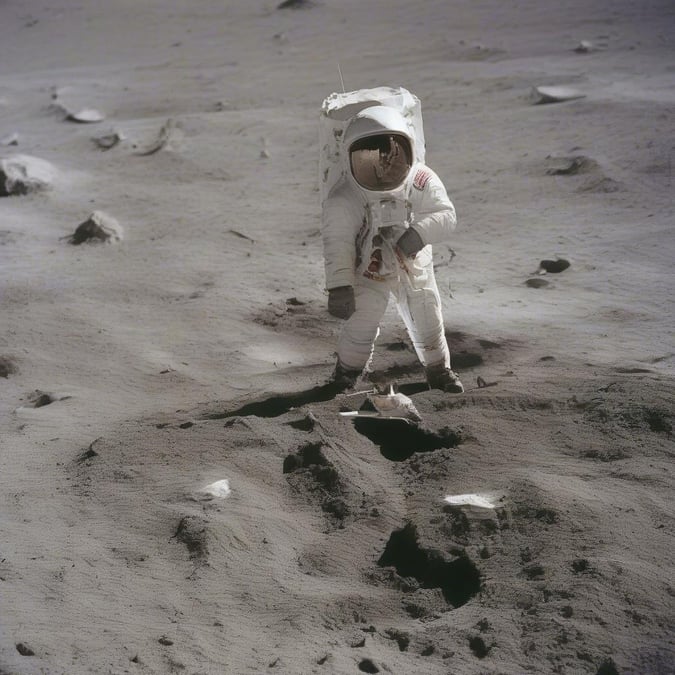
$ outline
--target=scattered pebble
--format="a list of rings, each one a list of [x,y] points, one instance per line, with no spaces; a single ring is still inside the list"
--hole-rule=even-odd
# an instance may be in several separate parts
[[[277,9],[304,9],[312,7],[315,3],[311,0],[285,0],[277,6]]]
[[[96,109],[85,108],[75,112],[68,112],[66,116],[66,120],[79,123],[97,123],[102,121],[105,119],[105,115]]]
[[[116,146],[126,138],[122,132],[118,131],[113,131],[112,133],[93,138],[93,142],[102,150],[108,150]]]
[[[38,397],[34,400],[33,405],[34,408],[38,408],[46,406],[52,404],[56,399],[52,394],[44,393],[38,393]]]
[[[496,509],[496,506],[490,498],[485,495],[474,493],[469,494],[455,495],[449,495],[444,498],[445,502],[451,505],[458,506],[472,506],[485,509]]]
[[[589,53],[606,49],[608,44],[600,44],[587,40],[581,40],[573,50],[577,53]]]
[[[159,643],[165,646],[170,646],[174,644],[173,640],[165,636],[161,636],[158,640]]]
[[[546,171],[546,175],[574,175],[582,173],[586,173],[599,169],[597,162],[594,160],[582,155],[568,157],[547,157],[551,165]]]
[[[5,146],[14,146],[18,145],[19,141],[19,134],[15,132],[5,136],[0,139],[0,145]]]
[[[544,288],[550,286],[550,282],[545,279],[541,278],[530,278],[525,281],[525,283],[528,287],[537,289]]]
[[[79,245],[85,242],[95,242],[100,241],[108,243],[122,240],[123,231],[116,219],[101,211],[94,211],[86,220],[78,226],[73,234],[69,236],[69,243],[75,245]]]
[[[547,104],[567,101],[585,97],[586,95],[572,88],[560,86],[535,86],[531,88],[530,97],[530,101],[534,104]]]
[[[54,167],[45,160],[27,155],[18,154],[0,160],[0,197],[19,195],[23,195],[52,188],[55,172]]]
[[[231,487],[228,479],[221,479],[210,484],[201,489],[200,492],[215,498],[219,498],[223,499],[228,497],[231,493]]]

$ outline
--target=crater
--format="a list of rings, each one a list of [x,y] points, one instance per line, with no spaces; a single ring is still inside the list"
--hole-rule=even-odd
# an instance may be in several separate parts
[[[465,553],[449,561],[441,551],[423,548],[419,543],[417,531],[413,523],[408,523],[402,528],[392,533],[383,553],[378,561],[379,567],[394,567],[401,577],[411,577],[417,580],[422,588],[440,589],[447,603],[454,608],[462,607],[481,591],[480,571]]]
[[[443,428],[436,432],[424,427],[413,425],[403,420],[394,419],[390,420],[384,420],[368,418],[356,418],[353,425],[357,431],[379,447],[382,456],[391,461],[401,462],[407,459],[417,452],[428,452],[446,448],[453,448],[460,444],[462,439],[460,433],[447,427]]]

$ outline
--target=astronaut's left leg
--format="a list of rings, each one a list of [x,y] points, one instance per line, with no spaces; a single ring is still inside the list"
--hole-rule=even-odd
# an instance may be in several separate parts
[[[451,370],[449,349],[445,335],[441,300],[434,274],[430,248],[426,246],[409,265],[410,274],[404,277],[395,292],[398,310],[406,326],[416,352],[425,370],[430,387],[454,393],[461,393],[463,388],[456,374]]]

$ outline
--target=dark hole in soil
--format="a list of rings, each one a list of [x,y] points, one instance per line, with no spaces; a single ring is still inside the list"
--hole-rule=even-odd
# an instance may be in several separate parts
[[[645,419],[651,431],[656,432],[664,432],[668,433],[672,432],[672,426],[668,421],[663,413],[655,410],[645,410]]]
[[[381,567],[393,566],[399,575],[406,577],[414,577],[424,588],[439,588],[447,602],[456,608],[465,604],[480,591],[481,585],[479,571],[472,561],[464,555],[448,562],[440,551],[423,548],[419,545],[415,526],[408,522],[402,529],[393,532],[378,563]]]
[[[342,391],[341,387],[331,381],[327,383],[306,390],[287,394],[273,396],[262,400],[249,403],[233,411],[208,414],[205,419],[221,419],[238,416],[254,416],[268,418],[281,416],[293,408],[299,407],[311,403],[316,403],[331,400]]]
[[[17,373],[17,368],[14,360],[12,357],[4,356],[0,356],[0,377],[6,378],[13,374]]]
[[[208,549],[206,528],[206,524],[203,520],[193,516],[185,516],[180,521],[172,538],[175,538],[183,543],[187,548],[191,559],[198,558],[202,558],[208,556]]]
[[[596,675],[619,675],[616,665],[612,659],[608,658],[600,665],[597,671]]]
[[[476,657],[481,659],[488,655],[489,649],[485,643],[482,637],[478,636],[474,636],[469,639],[469,646],[472,652]]]
[[[371,660],[366,658],[361,661],[358,666],[360,671],[362,672],[374,674],[380,672],[379,668]]]
[[[462,441],[459,433],[446,427],[437,432],[408,423],[402,420],[383,420],[363,418],[354,420],[354,426],[357,431],[368,438],[372,442],[380,447],[381,455],[391,461],[402,461],[407,459],[417,452],[428,452],[444,448],[456,447]]]

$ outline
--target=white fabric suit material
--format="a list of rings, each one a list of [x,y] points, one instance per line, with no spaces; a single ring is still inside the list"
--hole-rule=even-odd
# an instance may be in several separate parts
[[[349,173],[332,189],[324,204],[322,215],[322,226],[327,290],[349,285],[355,287],[356,311],[345,323],[337,348],[339,362],[348,369],[361,370],[368,364],[390,295],[394,295],[398,310],[407,328],[419,359],[425,366],[443,363],[445,367],[450,368],[450,355],[445,337],[440,297],[434,276],[431,245],[447,240],[456,227],[455,210],[439,177],[423,163],[415,162],[401,187],[387,192],[371,192],[360,187]],[[368,218],[369,207],[385,198],[405,202],[413,216],[412,221],[378,231],[382,235],[385,275],[370,275],[364,268],[363,259],[369,256],[377,234]],[[398,120],[380,107],[363,110],[345,133],[345,143],[347,147],[358,139],[392,130],[398,133],[406,133],[404,118]],[[393,245],[408,226],[414,227],[425,245],[413,258],[404,258]]]

